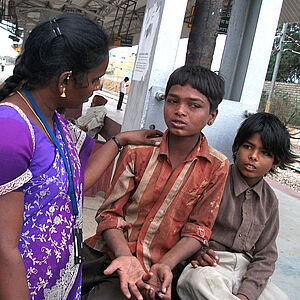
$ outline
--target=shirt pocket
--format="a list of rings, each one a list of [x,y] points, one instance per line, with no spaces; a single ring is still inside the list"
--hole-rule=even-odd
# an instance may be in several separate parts
[[[256,243],[261,235],[261,234],[265,227],[265,224],[258,224],[252,223],[250,227],[249,233],[248,234],[248,238],[246,244],[247,251],[254,250],[255,246]]]
[[[178,198],[174,207],[173,214],[172,212],[173,220],[176,222],[185,223],[188,219],[190,214],[197,203],[202,194],[198,195],[198,193],[192,192],[194,191],[190,192],[183,191],[177,196]]]

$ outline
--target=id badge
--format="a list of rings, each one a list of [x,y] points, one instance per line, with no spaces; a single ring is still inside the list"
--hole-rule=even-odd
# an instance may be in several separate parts
[[[74,252],[75,260],[75,264],[79,264],[83,262],[83,241],[82,228],[78,228],[76,227],[72,229],[74,245]]]

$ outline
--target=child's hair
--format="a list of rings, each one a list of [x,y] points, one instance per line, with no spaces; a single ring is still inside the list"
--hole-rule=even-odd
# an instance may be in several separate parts
[[[170,76],[168,80],[165,93],[166,98],[172,86],[177,85],[183,86],[189,84],[195,89],[206,96],[210,103],[210,112],[215,111],[222,100],[224,95],[224,81],[222,77],[211,71],[200,66],[185,65],[175,70]]]
[[[66,13],[58,16],[48,21],[38,24],[31,32],[27,38],[20,62],[15,66],[13,74],[8,80],[5,85],[0,91],[0,101],[6,97],[22,82],[27,89],[32,90],[47,85],[50,81],[64,72],[68,71],[72,71],[72,75],[75,81],[78,86],[83,86],[87,84],[86,74],[103,62],[108,56],[108,40],[107,36],[101,28],[97,24],[83,16],[73,13]]]
[[[275,115],[268,113],[261,112],[252,115],[245,120],[243,122],[237,132],[232,148],[234,161],[235,161],[237,152],[240,146],[245,142],[254,134],[259,133],[262,144],[266,151],[270,152],[274,157],[274,164],[279,164],[279,168],[284,169],[296,160],[297,156],[291,151],[290,146],[290,137],[289,133],[287,129]],[[275,170],[270,170],[271,174]]]
[[[92,106],[103,106],[108,102],[103,96],[99,95],[95,95],[93,98],[92,102]]]
[[[130,78],[126,77],[125,76],[124,81],[129,81],[129,79]]]

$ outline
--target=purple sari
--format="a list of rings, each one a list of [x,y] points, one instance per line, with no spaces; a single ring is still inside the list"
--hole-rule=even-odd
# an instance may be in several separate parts
[[[7,126],[8,133],[0,135],[0,145],[9,143],[14,144],[0,152],[1,157],[5,162],[4,166],[7,171],[5,175],[0,175],[0,195],[12,191],[22,191],[24,195],[24,215],[22,231],[18,247],[23,259],[27,274],[27,278],[31,299],[80,299],[81,285],[81,266],[74,263],[74,249],[72,231],[75,221],[70,198],[68,194],[68,178],[63,160],[55,147],[33,122],[27,118],[18,107],[6,104],[0,106],[0,126]],[[76,220],[77,226],[82,228],[82,211],[84,184],[84,170],[93,147],[94,141],[75,126],[57,114],[64,132],[72,162],[74,173],[74,182],[78,205],[79,215]],[[54,132],[65,154],[67,155],[65,146],[58,128],[54,125]],[[12,150],[15,155],[16,159],[10,159],[8,155],[12,156]],[[17,135],[21,129],[24,135]],[[16,135],[19,140],[14,142]]]

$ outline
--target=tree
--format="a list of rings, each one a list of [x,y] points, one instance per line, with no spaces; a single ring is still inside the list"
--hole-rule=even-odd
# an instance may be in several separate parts
[[[290,82],[292,83],[299,82],[300,78],[300,23],[288,24],[287,32],[283,46],[283,52],[281,57],[279,69],[277,77],[277,81],[284,82]],[[277,31],[278,33],[275,38],[269,64],[267,73],[266,80],[271,81],[273,72],[280,39],[280,35],[279,34],[282,30],[282,24]]]

